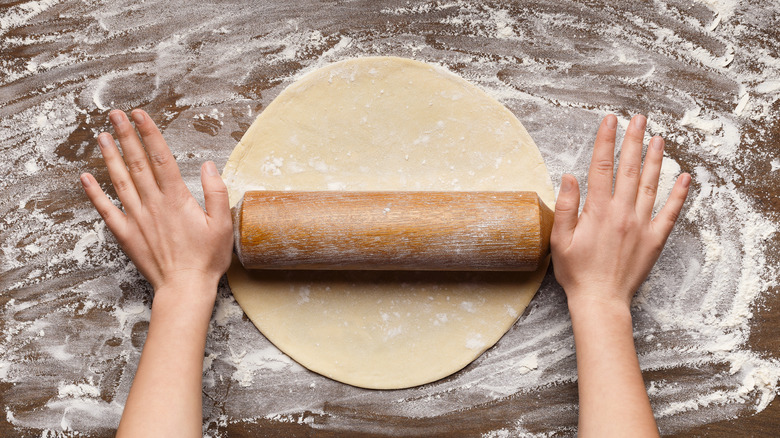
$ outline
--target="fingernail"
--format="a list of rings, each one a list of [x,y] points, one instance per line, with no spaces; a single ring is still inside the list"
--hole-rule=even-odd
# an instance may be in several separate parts
[[[610,129],[616,129],[617,124],[617,120],[616,116],[609,114],[606,118],[606,126]]]
[[[90,182],[86,174],[84,174],[80,176],[80,178],[82,185],[86,188],[90,186]]]
[[[691,182],[691,178],[690,174],[683,174],[681,178],[682,178],[682,185],[684,188],[688,188],[689,187]]]
[[[210,161],[209,161],[205,163],[204,168],[205,171],[208,176],[216,176],[218,175],[216,167],[214,163]]]
[[[646,118],[642,115],[640,114],[635,116],[632,120],[632,124],[634,128],[638,131],[640,131],[644,132],[644,131],[646,127]]]
[[[572,190],[573,186],[573,185],[569,178],[563,178],[561,183],[560,192],[568,192]]]
[[[112,124],[116,127],[116,126],[120,126],[124,121],[124,119],[122,111],[117,110],[113,110],[109,115],[109,118]]]
[[[652,147],[657,150],[662,150],[663,148],[664,142],[662,138],[660,137],[653,137],[651,140],[651,147]]]
[[[145,119],[144,113],[140,110],[136,110],[131,113],[131,118],[132,116],[133,120],[137,125],[143,123]]]
[[[101,133],[98,137],[98,143],[102,150],[111,146],[113,142],[113,140],[109,134],[107,133]]]

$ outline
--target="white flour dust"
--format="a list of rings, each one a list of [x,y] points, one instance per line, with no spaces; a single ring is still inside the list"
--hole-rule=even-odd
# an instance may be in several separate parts
[[[668,143],[659,192],[667,194],[679,172],[691,172],[694,182],[686,208],[660,260],[634,301],[635,340],[661,432],[677,433],[704,424],[760,412],[776,397],[780,376],[778,354],[754,348],[754,328],[769,291],[777,287],[778,214],[767,208],[780,180],[780,160],[772,143],[780,98],[780,56],[769,32],[776,6],[767,2],[726,0],[616,4],[610,8],[567,1],[515,2],[439,1],[366,3],[358,10],[342,4],[272,2],[260,5],[217,5],[157,1],[103,3],[41,0],[17,3],[0,11],[0,50],[11,55],[0,60],[0,334],[0,423],[26,434],[46,436],[109,435],[118,423],[148,327],[152,293],[80,191],[78,173],[91,170],[106,189],[110,186],[95,146],[95,135],[108,128],[107,110],[143,107],[160,123],[190,189],[200,198],[199,165],[213,159],[219,168],[258,113],[292,80],[322,65],[355,56],[396,55],[438,64],[480,86],[514,112],[536,140],[555,183],[567,172],[584,182],[595,128],[606,113],[617,113],[622,128],[637,111],[649,115],[649,135],[662,135]],[[222,283],[208,339],[204,370],[205,436],[227,436],[235,424],[291,425],[338,432],[364,432],[419,436],[460,431],[467,424],[483,424],[485,437],[573,435],[576,425],[576,372],[572,333],[563,293],[550,274],[524,315],[499,343],[455,376],[421,387],[395,391],[369,391],[343,385],[307,371],[281,353],[253,328]],[[271,174],[291,168],[282,151],[272,151],[263,169]],[[333,180],[333,190],[346,183]]]

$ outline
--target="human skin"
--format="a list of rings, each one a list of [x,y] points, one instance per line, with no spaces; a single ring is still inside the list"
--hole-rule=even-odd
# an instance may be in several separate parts
[[[208,323],[216,297],[217,283],[230,264],[233,238],[227,191],[212,162],[204,163],[201,172],[206,211],[199,206],[184,184],[172,154],[154,123],[146,113],[138,109],[132,112],[135,129],[123,111],[112,111],[109,116],[122,148],[123,157],[110,134],[102,133],[98,139],[111,179],[125,212],[112,204],[91,174],[82,174],[81,180],[88,197],[127,254],[154,288],[151,322],[139,365],[118,429],[117,436],[202,436],[202,365]],[[658,436],[634,347],[629,307],[632,296],[657,260],[687,195],[690,175],[680,175],[664,208],[651,219],[663,153],[663,140],[652,138],[643,167],[641,157],[645,120],[643,116],[633,117],[624,140],[615,188],[612,193],[616,123],[615,116],[606,116],[598,132],[588,179],[588,194],[582,214],[578,216],[580,198],[577,180],[569,174],[563,177],[556,208],[551,244],[556,278],[566,291],[575,335],[580,393],[580,436]]]
[[[124,208],[124,212],[112,204],[91,174],[81,174],[81,181],[88,197],[137,268],[155,289],[148,334],[116,436],[170,437],[175,436],[202,437],[202,366],[208,325],[215,301],[218,281],[230,264],[233,241],[232,224],[226,188],[213,162],[205,162],[200,171],[206,207],[204,211],[185,186],[174,158],[156,125],[145,112],[138,110],[132,112],[135,129],[123,111],[113,110],[109,116],[122,149],[121,155],[110,133],[100,133],[98,140],[112,183]]]
[[[580,197],[577,179],[570,175],[564,175],[556,204],[554,225],[551,237],[551,249],[555,277],[566,292],[574,334],[578,373],[579,405],[579,437],[653,437],[659,434],[646,391],[634,345],[630,305],[633,296],[659,257],[687,196],[691,180],[690,174],[685,173],[679,176],[665,204],[653,219],[653,213],[661,167],[664,143],[660,136],[650,139],[643,166],[642,153],[646,118],[641,115],[633,116],[624,137],[613,191],[614,158],[617,120],[614,115],[608,115],[602,122],[597,134],[588,176],[588,191],[582,213],[578,215]]]

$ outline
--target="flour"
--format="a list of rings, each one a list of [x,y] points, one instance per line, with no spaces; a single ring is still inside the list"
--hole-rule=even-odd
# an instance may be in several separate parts
[[[274,175],[281,175],[282,172],[281,167],[284,163],[284,159],[280,157],[272,157],[261,166],[261,171],[267,174]]]
[[[10,7],[3,15],[0,15],[0,35],[5,34],[11,28],[23,26],[35,17],[45,11],[58,2],[54,0],[42,0],[40,1],[31,1]]]
[[[260,373],[264,370],[275,372],[283,371],[300,372],[305,369],[293,361],[273,346],[270,346],[261,350],[249,352],[242,350],[239,354],[235,354],[230,358],[237,368],[231,377],[242,386],[247,387],[252,386],[256,374]]]
[[[780,91],[780,80],[774,80],[770,79],[763,82],[759,84],[754,88],[755,92],[762,94],[768,94],[775,93]]]
[[[58,387],[58,397],[61,398],[71,397],[76,398],[85,397],[98,398],[100,395],[100,390],[92,383],[82,383],[78,384],[63,384]]]
[[[528,373],[538,368],[538,362],[537,357],[533,355],[529,355],[516,363],[517,372],[523,375]]]
[[[90,231],[83,235],[76,243],[73,250],[70,254],[72,258],[80,264],[85,263],[87,258],[87,249],[92,246],[98,243],[98,235],[94,231]]]
[[[199,166],[208,159],[222,166],[244,130],[283,87],[309,71],[347,57],[379,54],[406,56],[438,64],[474,82],[512,110],[528,129],[543,152],[554,183],[566,172],[578,177],[583,195],[592,140],[602,115],[616,112],[623,128],[634,112],[648,113],[650,133],[667,139],[656,212],[681,171],[693,173],[693,191],[658,264],[637,294],[633,308],[637,348],[643,371],[680,371],[685,380],[648,379],[648,389],[662,432],[677,433],[698,425],[759,413],[776,397],[780,368],[776,355],[755,351],[751,339],[759,310],[778,277],[778,218],[755,193],[774,193],[780,162],[769,129],[778,118],[780,62],[775,42],[759,31],[773,26],[774,5],[722,0],[696,1],[684,10],[675,2],[636,3],[629,13],[619,4],[609,14],[581,3],[541,1],[532,6],[471,1],[390,3],[353,10],[339,4],[253,5],[262,20],[242,18],[242,5],[204,5],[182,2],[88,4],[40,0],[20,3],[0,11],[0,49],[20,58],[0,60],[0,258],[0,381],[11,385],[2,392],[4,419],[27,434],[52,436],[97,434],[118,423],[149,325],[151,292],[86,200],[77,182],[80,171],[92,171],[106,190],[109,185],[93,138],[107,128],[106,111],[143,106],[154,113],[179,161],[187,186],[200,198]],[[211,323],[204,366],[205,413],[210,436],[225,436],[231,423],[256,420],[314,425],[332,433],[443,434],[461,419],[475,424],[513,412],[514,418],[490,424],[486,437],[572,435],[577,407],[571,402],[576,380],[573,340],[564,295],[549,277],[529,308],[501,341],[456,376],[423,387],[391,392],[368,392],[336,383],[301,368],[273,347],[247,320],[223,283]],[[278,150],[267,172],[328,171],[327,162],[294,163]],[[31,410],[19,401],[33,394],[37,406]],[[334,188],[348,187],[348,181],[333,179]],[[456,324],[442,313],[439,324]],[[404,425],[379,419],[401,417]],[[305,290],[292,292],[305,301]]]
[[[466,340],[465,347],[472,350],[480,350],[486,347],[485,342],[481,334],[479,333],[472,333]]]
[[[701,108],[697,108],[686,111],[683,117],[680,121],[680,125],[691,128],[700,135],[699,146],[708,152],[720,158],[727,159],[733,159],[738,147],[740,139],[740,134],[737,125],[732,121],[724,117],[716,118],[710,118],[701,115]],[[741,104],[742,108],[737,111],[740,115],[747,102],[745,100],[745,105]]]

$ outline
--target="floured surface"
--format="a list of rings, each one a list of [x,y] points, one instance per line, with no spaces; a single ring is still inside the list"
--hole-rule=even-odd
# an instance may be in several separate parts
[[[553,189],[540,153],[520,122],[502,105],[471,84],[440,68],[403,58],[377,57],[344,61],[313,71],[283,91],[252,125],[232,153],[223,173],[234,206],[246,190],[452,191],[517,190],[536,191],[548,205],[553,205]],[[445,377],[464,367],[497,341],[519,317],[538,288],[547,269],[547,262],[534,273],[326,272],[292,272],[245,271],[235,259],[227,276],[234,296],[251,320],[270,341],[305,367],[339,381],[366,388],[397,389],[428,383]]]
[[[0,10],[0,89],[0,423],[0,436],[73,434],[113,436],[147,330],[150,292],[81,192],[77,175],[89,168],[107,188],[108,182],[94,139],[98,131],[108,129],[107,108],[143,106],[159,122],[178,159],[188,186],[200,197],[199,165],[210,158],[221,167],[259,112],[298,76],[332,62],[357,56],[396,55],[441,64],[484,89],[517,115],[538,145],[555,185],[566,171],[584,180],[595,130],[604,114],[615,111],[623,129],[634,112],[647,113],[650,132],[668,139],[661,188],[667,192],[679,171],[693,172],[690,200],[659,262],[635,302],[634,325],[641,364],[663,435],[700,436],[774,435],[780,426],[777,400],[780,342],[778,279],[780,172],[777,150],[780,114],[780,61],[774,3],[761,1],[538,2],[266,2],[261,5],[146,0],[139,2],[30,1]],[[563,293],[549,274],[525,313],[497,345],[453,377],[422,387],[396,391],[369,391],[334,382],[303,369],[260,336],[222,284],[207,343],[204,388],[206,433],[212,436],[392,434],[396,436],[573,436],[577,421],[576,373],[571,329]]]

